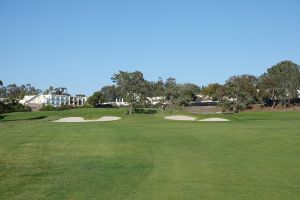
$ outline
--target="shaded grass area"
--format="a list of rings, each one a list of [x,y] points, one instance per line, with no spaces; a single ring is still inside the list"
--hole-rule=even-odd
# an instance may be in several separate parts
[[[86,119],[97,119],[103,116],[110,115],[117,116],[121,116],[126,114],[126,109],[124,108],[90,108],[86,109],[80,108],[82,109],[73,109],[61,111],[50,111],[28,112],[21,112],[9,113],[4,115],[0,115],[0,121],[9,121],[26,120],[30,120],[48,118],[45,120],[53,120],[65,117],[82,117]]]
[[[222,123],[169,121],[161,118],[167,114],[159,111],[152,115],[144,114],[124,115],[123,110],[89,109],[78,109],[71,112],[63,111],[59,112],[16,113],[7,115],[4,119],[17,121],[1,121],[0,126],[0,199],[163,199],[278,199],[300,199],[300,113],[241,113],[228,116],[233,121]],[[48,123],[48,119],[70,116],[95,117],[114,114],[122,116],[122,120],[113,122],[81,123]],[[48,116],[44,119],[26,120],[39,116]],[[182,114],[179,110],[175,114]],[[196,117],[201,118],[201,114]]]

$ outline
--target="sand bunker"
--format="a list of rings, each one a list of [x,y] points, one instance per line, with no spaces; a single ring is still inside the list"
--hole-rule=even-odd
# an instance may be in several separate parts
[[[164,117],[165,119],[172,120],[189,121],[193,121],[197,119],[194,117],[187,116],[181,115],[175,115],[173,116],[168,116]]]
[[[96,122],[113,121],[122,119],[120,117],[110,116],[105,116],[98,119],[94,120],[85,120],[84,118],[80,117],[72,117],[62,118],[58,120],[52,121],[55,122]]]
[[[209,118],[200,120],[197,121],[211,122],[219,122],[230,121],[228,119],[218,118]]]
[[[165,119],[172,120],[187,121],[195,121],[196,119],[197,118],[188,116],[180,115],[175,115],[173,116],[168,116],[164,117]],[[205,119],[199,120],[196,121],[211,122],[220,122],[229,121],[228,119],[218,118],[209,118]]]

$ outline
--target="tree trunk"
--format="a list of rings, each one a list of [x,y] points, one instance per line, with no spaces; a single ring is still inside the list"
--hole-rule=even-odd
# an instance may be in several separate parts
[[[276,101],[274,101],[272,107],[273,110],[277,105]]]
[[[132,112],[132,106],[130,106],[129,109],[129,113],[131,116]]]

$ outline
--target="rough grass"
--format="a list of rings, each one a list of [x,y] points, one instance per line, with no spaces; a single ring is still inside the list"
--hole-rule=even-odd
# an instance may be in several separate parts
[[[223,123],[176,121],[169,121],[161,117],[167,114],[159,111],[153,115],[145,114],[125,115],[126,110],[120,109],[80,109],[76,110],[53,112],[13,113],[0,117],[0,199],[152,199],[229,199],[268,199],[277,200],[300,199],[300,113],[295,112],[283,113],[244,113],[229,115],[215,115],[218,117],[227,118],[232,121]],[[121,116],[123,120],[112,122],[72,123],[51,123],[48,121],[63,117],[76,116],[88,118],[97,118],[106,115]],[[210,115],[194,115],[199,118],[206,118]]]

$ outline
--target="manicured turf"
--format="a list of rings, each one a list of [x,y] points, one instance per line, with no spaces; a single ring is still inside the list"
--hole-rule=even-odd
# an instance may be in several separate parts
[[[300,113],[295,112],[287,113],[245,113],[230,115],[217,115],[217,117],[229,118],[231,122],[204,122],[172,121],[164,120],[160,111],[155,114],[138,114],[131,116],[125,115],[125,109],[79,109],[70,111],[52,112],[14,113],[0,116],[0,199],[144,199],[159,199],[163,200],[184,199],[201,199],[232,200],[251,199],[255,200],[266,199],[279,200],[300,199]],[[97,118],[106,115],[122,116],[122,120],[113,122],[70,123],[52,123],[51,120],[69,116],[81,116],[87,118]],[[204,118],[209,115],[199,115],[198,118]]]

